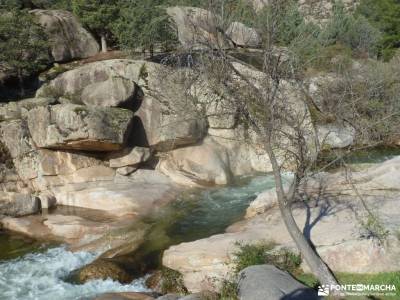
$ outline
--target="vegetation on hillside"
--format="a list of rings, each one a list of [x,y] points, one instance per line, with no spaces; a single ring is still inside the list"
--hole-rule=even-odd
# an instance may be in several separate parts
[[[357,9],[356,14],[364,16],[373,26],[382,32],[382,39],[379,40],[378,46],[379,54],[383,59],[388,60],[392,58],[398,48],[400,48],[400,0],[361,0],[360,4]]]
[[[49,63],[49,46],[46,35],[41,26],[37,24],[34,16],[30,14],[25,10],[12,9],[5,11],[0,11],[0,67],[14,74],[18,78],[20,85],[20,94],[24,97],[24,90],[22,84],[23,78],[41,70]]]

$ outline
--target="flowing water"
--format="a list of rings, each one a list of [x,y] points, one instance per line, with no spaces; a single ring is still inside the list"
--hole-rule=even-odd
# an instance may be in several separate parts
[[[0,300],[54,300],[91,299],[95,296],[106,292],[131,291],[143,292],[147,290],[144,285],[144,279],[138,279],[129,284],[125,285],[109,280],[98,280],[79,285],[69,283],[64,280],[70,272],[91,262],[96,258],[96,254],[84,252],[71,253],[61,246],[43,244],[0,232]],[[253,177],[241,178],[234,186],[193,191],[182,194],[176,201],[161,212],[150,217],[145,220],[153,225],[153,229],[139,253],[144,255],[143,260],[154,259],[154,266],[158,266],[162,251],[171,245],[186,241],[190,241],[223,232],[226,227],[242,218],[249,203],[262,191],[273,186],[273,181],[270,176],[261,175]],[[127,257],[127,264],[129,264],[129,257]]]
[[[108,292],[131,291],[141,292],[146,291],[143,278],[125,285],[109,280],[95,280],[82,285],[72,284],[64,280],[70,272],[91,262],[96,258],[96,254],[84,252],[71,253],[62,246],[51,245],[33,241],[16,235],[11,235],[0,231],[0,300],[54,300],[91,299],[97,295]],[[126,265],[132,264],[137,268],[137,260],[148,263],[147,267],[158,268],[162,252],[170,246],[178,243],[191,241],[224,232],[225,228],[242,218],[248,205],[261,192],[273,186],[272,176],[266,175],[240,178],[233,186],[207,189],[187,192],[183,194],[173,203],[144,221],[152,225],[152,230],[143,245],[135,254],[135,258],[129,256],[121,258]],[[371,163],[380,162],[400,154],[398,149],[394,151],[390,150],[383,151],[359,153],[351,157],[347,163]]]

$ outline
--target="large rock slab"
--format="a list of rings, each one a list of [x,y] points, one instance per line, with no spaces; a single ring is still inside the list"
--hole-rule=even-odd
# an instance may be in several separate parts
[[[60,149],[71,149],[89,151],[111,151],[118,150],[122,148],[129,132],[133,113],[127,110],[115,108],[85,107],[85,106],[69,104],[62,104],[53,106],[36,108],[28,112],[28,124],[30,132],[35,143],[39,148]]]
[[[204,9],[195,7],[190,7],[176,6],[167,8],[167,13],[172,19],[177,29],[179,41],[184,48],[191,49],[207,49],[211,47],[221,48],[225,48],[230,46],[222,34],[217,29],[220,21],[213,13]]]
[[[69,61],[74,59],[85,58],[92,56],[99,52],[99,46],[91,34],[85,29],[83,27],[75,16],[71,12],[59,10],[32,10],[31,13],[38,17],[38,21],[44,28],[49,37],[51,44],[51,53],[54,60],[58,62]]]
[[[240,279],[238,283],[238,295],[240,300],[263,300],[300,299],[315,300],[319,299],[315,290],[307,287],[296,280],[288,273],[281,270],[271,265],[258,265],[248,267],[239,273],[239,277]]]
[[[255,29],[252,28],[247,26],[242,23],[238,22],[235,22],[231,23],[226,32],[227,35],[234,44],[239,46],[252,48],[256,48],[261,46],[262,41],[260,36]]]
[[[140,146],[151,147],[159,151],[165,151],[172,150],[176,148],[195,144],[203,138],[206,133],[207,123],[204,119],[198,116],[194,116],[186,115],[186,117],[178,114],[171,114],[165,113],[165,108],[158,98],[151,97],[145,97],[135,119],[134,126],[136,130],[132,137],[133,142]]]
[[[271,171],[271,165],[268,156],[264,153],[257,153],[254,146],[244,140],[237,140],[238,136],[235,130],[213,130],[209,129],[209,134],[213,134],[204,139],[202,143],[192,146],[176,149],[169,152],[161,158],[157,168],[177,183],[189,186],[198,186],[221,185],[228,184],[234,176],[239,176],[251,174],[255,172],[266,172]]]
[[[151,154],[150,150],[147,148],[139,147],[136,147],[132,148],[127,148],[122,151],[118,153],[113,154],[110,158],[109,163],[111,168],[117,168],[129,166],[136,166],[143,162],[147,161],[150,158]]]
[[[176,190],[172,187],[168,185],[157,185],[141,183],[103,183],[97,182],[93,185],[87,184],[86,189],[79,185],[75,186],[54,188],[53,190],[58,204],[63,205],[108,211],[108,213],[119,216],[122,215],[144,215],[148,213],[161,203],[166,203],[172,200],[176,197]]]
[[[73,103],[108,106],[112,104],[125,107],[136,112],[133,124],[133,132],[129,139],[130,146],[135,146],[151,147],[155,149],[164,151],[198,142],[206,133],[207,121],[198,115],[196,106],[187,99],[186,91],[179,78],[179,74],[175,74],[171,69],[162,65],[148,62],[123,59],[116,59],[87,64],[78,68],[64,73],[39,89],[36,96],[49,96],[66,99]],[[115,89],[118,85],[111,85],[112,90],[106,92],[111,96],[116,94],[114,101],[88,101],[85,94],[98,93],[93,89],[99,85],[109,86],[109,82],[113,77],[124,82],[135,83],[138,87],[135,91],[135,96],[127,99],[130,94]]]
[[[38,198],[33,195],[29,194],[24,194],[8,192],[0,192],[0,215],[3,215],[15,217],[33,214],[38,212],[40,209],[40,203]]]
[[[318,253],[331,268],[334,272],[367,273],[374,273],[400,270],[400,264],[397,258],[400,254],[399,241],[396,236],[400,223],[400,211],[398,207],[399,175],[399,157],[361,172],[353,174],[353,185],[348,182],[345,175],[339,173],[330,175],[324,180],[312,183],[305,191],[309,192],[310,201],[306,203],[299,203],[292,211],[297,224],[303,231],[307,238],[310,238]],[[256,215],[229,227],[226,233],[188,243],[184,243],[171,247],[164,252],[163,264],[182,273],[185,285],[190,291],[198,291],[202,289],[216,289],[212,278],[223,279],[231,272],[231,263],[238,246],[237,242],[248,244],[270,240],[292,249],[296,248],[283,222],[279,209],[274,206],[274,198],[269,201],[264,201],[265,209],[258,207],[263,213]],[[368,206],[378,217],[387,234],[386,243],[380,243],[363,224],[367,220],[368,216],[358,196],[363,197]],[[302,268],[306,271],[310,271],[304,262]],[[264,194],[265,198],[268,194],[274,197],[274,192]],[[214,251],[208,250],[211,244]]]
[[[229,159],[228,155],[224,148],[216,143],[213,143],[212,140],[206,139],[202,144],[194,146],[177,149],[169,152],[164,159],[161,160],[157,167],[162,172],[176,182],[180,184],[191,186],[204,185],[223,185],[229,183],[232,176],[230,172]]]
[[[52,186],[52,190],[57,200],[58,204],[69,206],[101,210],[117,216],[126,215],[144,215],[175,199],[179,189],[170,179],[156,171],[146,170],[140,170],[128,177],[115,177],[111,174],[102,181],[98,179],[91,183],[89,179],[83,178],[82,181],[58,186]],[[93,175],[100,172],[95,170]]]
[[[84,218],[79,216],[58,214],[29,216],[16,218],[10,217],[6,217],[0,220],[1,225],[5,229],[25,235],[35,239],[60,242],[68,245],[68,249],[72,251],[90,251],[97,252],[104,258],[112,258],[120,255],[124,255],[135,251],[144,241],[150,225],[139,222],[134,218],[122,218],[116,219],[111,216],[98,211],[85,210],[85,214],[91,218]]]
[[[87,105],[91,105],[109,107],[123,107],[130,108],[134,106],[135,102],[135,97],[137,92],[137,88],[136,83],[128,79],[121,77],[112,77],[105,81],[93,83],[85,87],[82,92],[81,97],[82,102]]]
[[[324,125],[317,125],[317,129],[318,139],[320,144],[322,148],[344,148],[353,145],[356,135],[356,130],[349,125],[331,124]]]

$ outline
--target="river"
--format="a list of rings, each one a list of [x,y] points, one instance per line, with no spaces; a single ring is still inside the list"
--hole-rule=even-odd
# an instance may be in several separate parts
[[[73,253],[67,250],[61,245],[45,244],[2,232],[0,236],[0,300],[54,300],[91,299],[95,296],[106,292],[133,291],[142,292],[147,290],[144,285],[144,278],[138,279],[129,284],[124,285],[110,280],[98,280],[79,285],[70,283],[65,280],[70,272],[93,261],[97,257],[96,253],[80,252]],[[147,255],[142,259],[149,259],[149,254],[155,266],[157,266],[163,250],[174,244],[191,241],[218,233],[224,232],[225,228],[242,218],[249,203],[262,191],[273,186],[272,176],[260,175],[256,176],[239,178],[234,185],[228,187],[212,188],[204,190],[197,190],[184,193],[173,203],[157,214],[147,218],[146,222],[153,224],[153,229],[147,240],[141,248],[141,252]]]

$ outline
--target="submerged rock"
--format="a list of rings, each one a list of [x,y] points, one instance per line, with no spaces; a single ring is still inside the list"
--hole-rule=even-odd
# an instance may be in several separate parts
[[[98,259],[93,262],[77,270],[73,271],[69,279],[77,283],[82,284],[92,280],[100,279],[103,280],[110,279],[124,283],[130,283],[134,278],[116,263],[106,259]]]

